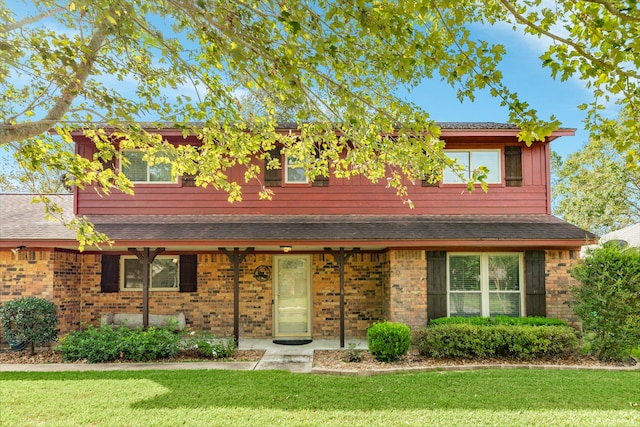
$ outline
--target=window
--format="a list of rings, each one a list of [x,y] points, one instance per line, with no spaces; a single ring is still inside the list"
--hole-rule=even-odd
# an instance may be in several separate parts
[[[484,253],[480,254],[449,254],[447,269],[448,297],[449,316],[471,317],[476,316],[508,316],[517,317],[523,315],[523,273],[523,258],[521,254],[515,253]]]
[[[157,256],[154,260],[150,267],[150,290],[178,290],[180,277],[179,272],[180,256]],[[134,256],[123,256],[121,259],[121,290],[142,290],[142,265],[138,258]]]
[[[468,179],[472,176],[474,170],[481,166],[485,167],[489,170],[486,181],[488,183],[502,183],[501,174],[500,149],[492,149],[490,150],[445,150],[445,153],[448,157],[456,160],[458,165],[463,167],[462,176]],[[447,168],[443,174],[443,183],[448,184],[459,184],[467,182],[462,180],[454,170]]]
[[[303,167],[298,167],[294,166],[296,161],[293,157],[287,157],[285,166],[286,170],[285,175],[285,183],[290,184],[304,184],[309,183]]]
[[[172,183],[177,181],[171,177],[171,164],[165,163],[157,163],[150,166],[147,161],[143,159],[144,155],[143,151],[129,150],[123,151],[123,157],[128,161],[121,164],[121,170],[130,181],[135,182],[164,183]]]

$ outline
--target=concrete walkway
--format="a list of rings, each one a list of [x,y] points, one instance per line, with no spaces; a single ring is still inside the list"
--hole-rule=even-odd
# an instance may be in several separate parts
[[[238,350],[266,350],[260,361],[246,362],[175,362],[125,363],[104,363],[92,364],[72,363],[38,364],[0,364],[0,372],[35,372],[94,371],[115,371],[164,370],[207,370],[211,369],[230,370],[284,370],[299,373],[311,373],[313,365],[313,352],[317,349],[340,349],[339,340],[316,340],[308,344],[300,345],[286,345],[274,344],[271,340],[245,339],[240,341]],[[354,342],[361,349],[367,349],[367,341],[359,340],[350,340],[349,343]]]

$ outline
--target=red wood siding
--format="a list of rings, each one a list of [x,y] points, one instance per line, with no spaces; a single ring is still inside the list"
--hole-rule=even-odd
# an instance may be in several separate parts
[[[409,197],[416,209],[410,209],[384,181],[374,184],[362,177],[355,177],[350,180],[331,178],[328,187],[295,186],[271,187],[275,192],[273,199],[268,201],[258,199],[259,184],[255,182],[243,185],[243,202],[228,203],[226,194],[209,188],[183,187],[179,184],[140,184],[135,187],[135,196],[130,196],[116,192],[108,196],[99,196],[94,188],[88,187],[77,192],[77,213],[83,215],[106,214],[324,214],[503,214],[534,214],[549,213],[548,144],[538,143],[530,147],[523,146],[522,152],[523,172],[523,182],[521,187],[507,187],[503,184],[489,185],[489,193],[485,193],[478,187],[474,193],[467,193],[465,185],[441,185],[437,187],[423,187],[420,182],[409,186]],[[470,145],[469,139],[453,138],[447,140],[447,148],[503,148],[505,144],[517,144],[516,138],[500,139],[495,138],[474,138]],[[93,150],[81,142],[77,152],[89,157]],[[243,169],[237,168],[231,174],[232,179],[243,182]]]

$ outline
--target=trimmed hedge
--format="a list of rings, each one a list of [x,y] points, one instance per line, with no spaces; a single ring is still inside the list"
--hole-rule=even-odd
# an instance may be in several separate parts
[[[579,348],[579,341],[575,330],[567,326],[540,326],[536,327],[511,325],[483,325],[461,324],[446,324],[424,328],[414,335],[414,343],[421,355],[436,358],[452,358],[471,359],[497,357],[505,357],[525,360],[529,360],[537,357],[564,356],[575,354]]]
[[[31,355],[35,354],[35,345],[45,345],[57,339],[57,328],[58,323],[57,312],[57,306],[52,302],[46,299],[32,296],[8,301],[0,306],[0,316],[6,339],[12,349],[20,350],[30,343],[31,345]]]
[[[397,360],[408,352],[411,345],[411,332],[409,327],[402,323],[385,322],[377,323],[370,327],[367,332],[368,344],[369,351],[377,360],[385,362],[392,362]]]
[[[431,320],[429,324],[431,326],[450,324],[462,324],[485,325],[508,325],[531,326],[568,326],[568,323],[559,319],[543,317],[519,317],[497,316],[495,317],[445,317]]]

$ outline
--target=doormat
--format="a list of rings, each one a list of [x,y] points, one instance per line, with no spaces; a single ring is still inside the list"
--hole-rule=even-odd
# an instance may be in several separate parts
[[[274,344],[285,345],[303,345],[308,344],[312,342],[312,339],[274,339],[273,342]]]

